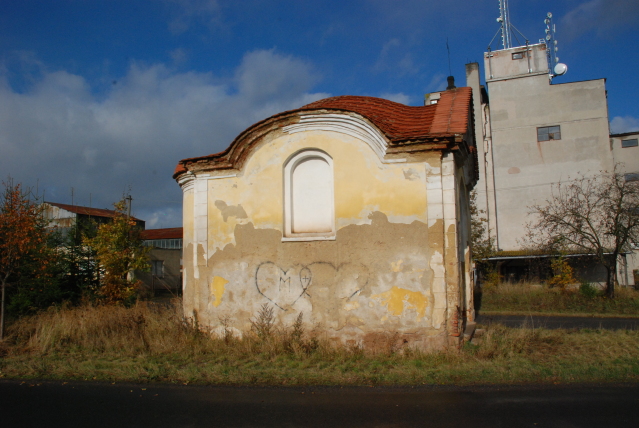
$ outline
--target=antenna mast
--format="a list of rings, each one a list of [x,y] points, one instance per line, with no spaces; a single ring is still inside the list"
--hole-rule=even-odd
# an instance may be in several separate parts
[[[509,13],[508,0],[499,0],[500,13],[500,17],[497,21],[501,23],[502,43],[504,49],[512,48],[511,31],[511,26],[510,22]]]
[[[558,50],[556,36],[556,27],[552,19],[553,17],[552,13],[548,12],[544,21],[545,26],[545,38],[540,40],[541,43],[546,43],[547,49],[547,54],[550,78],[562,75],[567,72],[567,66],[564,64],[559,62],[559,58],[557,55]]]
[[[513,48],[513,43],[518,43],[514,46],[523,46],[528,44],[528,40],[510,21],[508,0],[499,0],[500,17],[496,21],[500,23],[500,27],[489,44],[489,51],[498,34],[501,32],[501,36],[503,49],[508,49]],[[524,42],[522,43],[517,34],[519,34]]]

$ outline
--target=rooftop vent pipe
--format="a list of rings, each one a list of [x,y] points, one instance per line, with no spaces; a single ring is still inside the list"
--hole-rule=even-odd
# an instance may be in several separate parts
[[[454,83],[454,77],[452,76],[448,76],[447,79],[448,83],[448,87],[445,89],[448,90],[455,89],[456,87]]]

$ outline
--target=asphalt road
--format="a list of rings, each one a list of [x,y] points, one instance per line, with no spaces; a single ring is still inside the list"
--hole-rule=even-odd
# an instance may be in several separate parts
[[[521,328],[519,327],[534,328],[540,327],[552,329],[562,328],[569,329],[581,329],[585,328],[594,329],[626,329],[635,330],[639,329],[639,318],[609,318],[587,317],[556,316],[522,315],[484,315],[480,313],[476,320],[478,324],[486,325],[493,323],[499,323],[508,327]]]
[[[0,381],[0,426],[5,427],[311,427],[561,427],[638,427],[639,423],[639,385],[570,386],[460,387],[421,387],[417,388],[367,387],[312,387],[278,388],[216,387],[191,386],[7,381]]]

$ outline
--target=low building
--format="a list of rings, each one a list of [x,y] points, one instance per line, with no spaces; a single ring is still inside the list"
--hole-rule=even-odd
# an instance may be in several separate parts
[[[141,231],[141,237],[144,241],[145,246],[151,247],[149,254],[150,271],[146,272],[136,271],[134,276],[143,282],[145,288],[152,296],[165,295],[169,295],[178,296],[182,294],[182,246],[183,228],[179,228],[152,229]]]
[[[620,172],[624,172],[626,181],[635,181],[639,180],[639,131],[624,133],[616,134],[611,134],[609,142],[615,164],[620,168]]]
[[[610,145],[615,163],[624,174],[625,181],[635,181],[639,180],[639,131],[624,133],[614,134],[610,135]],[[633,243],[632,247],[628,253],[623,255],[620,271],[620,284],[639,285],[639,242]]]
[[[401,344],[437,349],[458,344],[466,322],[473,322],[474,316],[470,269],[468,196],[477,179],[471,88],[453,88],[441,93],[437,104],[414,108],[379,98],[349,96],[329,98],[267,118],[243,131],[224,152],[180,161],[174,176],[183,191],[184,245],[184,314],[197,318],[200,325],[221,331],[228,327],[238,334],[251,328],[251,321],[265,304],[273,310],[277,321],[290,326],[301,313],[306,327],[320,326],[329,336],[347,343],[373,346],[394,336]]]
[[[45,201],[42,205],[44,218],[49,221],[49,226],[57,229],[60,233],[65,234],[74,227],[85,228],[110,222],[115,217],[116,212],[112,210],[65,204]],[[132,217],[138,227],[144,230],[145,226],[145,221]]]

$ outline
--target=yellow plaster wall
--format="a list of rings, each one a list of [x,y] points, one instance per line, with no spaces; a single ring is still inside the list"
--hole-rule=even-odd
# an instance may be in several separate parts
[[[185,311],[190,314],[196,310],[201,324],[216,327],[220,319],[230,317],[237,332],[249,329],[251,320],[264,303],[275,305],[278,321],[290,325],[299,313],[304,313],[309,323],[323,326],[345,340],[376,341],[372,335],[388,331],[399,331],[406,335],[403,340],[446,343],[446,327],[443,323],[446,301],[444,253],[446,232],[440,221],[428,227],[427,175],[440,175],[441,159],[439,153],[407,156],[408,163],[384,163],[365,142],[345,134],[323,131],[308,131],[267,138],[253,152],[240,170],[218,179],[210,177],[207,181],[208,197],[207,204],[208,258],[206,267],[201,266],[197,278],[185,272],[190,285],[185,292]],[[333,161],[336,241],[281,242],[284,220],[284,166],[288,158],[303,149],[318,149],[327,153]],[[193,197],[185,194],[185,238],[193,232]]]
[[[283,167],[288,157],[303,149],[312,148],[323,150],[333,158],[336,229],[340,229],[351,224],[371,223],[368,217],[371,212],[378,211],[385,213],[393,223],[410,223],[416,220],[426,222],[426,204],[425,171],[423,164],[414,162],[384,164],[365,142],[344,134],[324,131],[308,131],[279,137],[265,143],[252,154],[236,177],[209,180],[208,216],[209,220],[209,249],[214,251],[234,242],[234,232],[236,224],[243,224],[250,220],[256,228],[267,228],[282,231],[284,222]],[[215,204],[219,199],[231,207],[241,205],[247,215],[247,220],[230,216],[224,221],[222,213]]]

